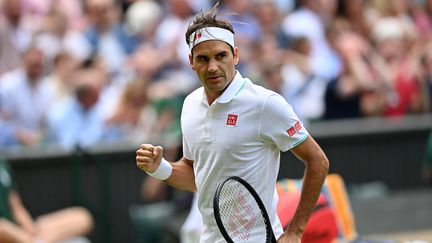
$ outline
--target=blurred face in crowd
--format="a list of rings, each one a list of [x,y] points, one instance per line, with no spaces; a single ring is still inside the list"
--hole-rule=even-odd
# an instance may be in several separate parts
[[[40,50],[36,48],[32,48],[26,52],[23,59],[24,63],[24,67],[30,80],[35,80],[39,78],[42,74],[44,69],[44,56],[41,50]]]
[[[387,38],[389,39],[382,40],[376,44],[376,47],[379,54],[386,60],[390,62],[393,61],[397,61],[403,55],[404,49],[403,40],[398,38]]]
[[[134,80],[130,83],[129,83],[124,92],[122,98],[126,104],[130,107],[137,108],[142,108],[147,102],[147,80],[136,79],[138,80]]]
[[[169,3],[169,7],[170,11],[174,13],[176,15],[182,18],[186,18],[190,16],[192,14],[192,10],[187,0],[171,0],[167,3]]]
[[[319,0],[320,2],[319,6],[321,6],[321,8],[319,10],[322,17],[327,21],[333,18],[336,14],[338,6],[338,2],[335,0]]]
[[[225,89],[233,79],[236,72],[235,67],[238,63],[238,50],[236,47],[233,52],[229,44],[222,41],[214,40],[206,41],[199,44],[194,47],[192,53],[189,57],[192,68],[194,70],[201,81],[208,97],[213,97],[214,99],[221,95]]]
[[[274,3],[275,2],[269,1],[262,1],[264,2],[259,2],[254,10],[256,11],[255,15],[256,15],[262,27],[268,27],[272,28],[272,27],[275,23],[275,17],[276,19],[280,16],[278,16],[278,12]]]
[[[87,12],[90,19],[98,28],[103,29],[108,27],[111,23],[111,12],[113,9],[112,1],[110,0],[87,0]]]
[[[268,88],[276,92],[281,92],[283,87],[284,81],[282,74],[282,64],[277,63],[279,64],[270,64],[270,66],[266,68],[265,68],[263,72],[265,81]]]
[[[3,3],[2,8],[3,13],[12,25],[18,25],[20,20],[21,14],[21,0],[4,0]]]
[[[54,59],[53,68],[55,73],[63,78],[64,78],[65,83],[71,80],[71,75],[73,75],[78,68],[79,66],[79,61],[77,60],[69,54],[64,52],[57,55]]]
[[[307,8],[316,13],[321,13],[322,9],[322,1],[320,0],[319,1],[315,0],[300,0],[302,6]]]
[[[251,5],[253,1],[247,0],[227,0],[224,2],[228,7],[229,5],[230,10],[241,15],[243,13],[245,13],[250,10],[251,6]]]
[[[68,21],[67,16],[63,13],[58,12],[54,12],[52,13],[47,15],[44,20],[42,24],[42,28],[47,30],[48,31],[52,32],[61,37],[63,37],[67,31],[68,27]]]
[[[397,1],[390,1],[391,6],[391,10],[393,14],[397,16],[402,15],[407,13],[409,8],[410,2],[412,0],[399,0]]]
[[[100,92],[102,88],[101,84],[103,83],[104,76],[99,70],[95,69],[91,69],[89,70],[83,70],[78,72],[75,77],[76,86],[76,95],[83,108],[87,110],[93,107],[99,100]]]

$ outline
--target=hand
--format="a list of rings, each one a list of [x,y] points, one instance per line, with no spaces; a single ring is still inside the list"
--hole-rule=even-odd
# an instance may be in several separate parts
[[[292,233],[284,232],[281,236],[277,241],[279,243],[301,243],[301,235],[296,234]]]
[[[39,231],[39,227],[32,221],[30,222],[26,222],[21,225],[23,230],[31,236],[34,237],[38,235],[40,230]]]
[[[149,144],[142,144],[136,153],[136,161],[137,167],[146,172],[151,173],[155,172],[157,168],[158,168],[162,158],[163,154],[163,148],[160,146],[156,146]]]

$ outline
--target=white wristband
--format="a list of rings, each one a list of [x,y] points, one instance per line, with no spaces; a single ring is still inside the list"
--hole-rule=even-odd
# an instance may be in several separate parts
[[[148,174],[153,177],[162,180],[166,180],[172,173],[172,167],[170,163],[166,160],[163,158],[162,158],[158,168],[152,173],[147,172],[147,174]]]

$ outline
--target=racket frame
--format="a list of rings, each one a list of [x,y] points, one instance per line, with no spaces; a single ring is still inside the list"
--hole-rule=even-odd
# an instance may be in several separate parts
[[[241,178],[237,176],[232,176],[222,180],[218,183],[216,191],[214,195],[213,202],[213,206],[215,219],[218,227],[221,233],[225,239],[228,243],[239,243],[233,241],[226,230],[221,218],[219,208],[219,202],[220,194],[225,183],[231,180],[235,180],[244,186],[252,196],[256,202],[261,211],[262,216],[264,217],[266,230],[270,235],[270,237],[267,235],[266,243],[275,243],[277,242],[274,234],[268,214],[264,205],[261,199],[258,194],[255,190],[248,182]]]

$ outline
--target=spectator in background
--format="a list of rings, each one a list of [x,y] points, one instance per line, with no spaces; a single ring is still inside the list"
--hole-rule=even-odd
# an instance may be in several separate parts
[[[50,110],[48,118],[48,131],[49,139],[51,143],[59,144],[66,149],[71,149],[77,146],[86,147],[103,142],[106,134],[106,128],[104,125],[106,111],[100,98],[102,90],[106,82],[106,76],[97,68],[93,66],[89,66],[81,69],[73,76],[74,92],[71,98],[57,104]]]
[[[179,66],[183,69],[187,69],[189,64],[187,57],[188,49],[187,45],[183,41],[183,35],[186,30],[189,23],[190,17],[194,14],[192,6],[188,0],[165,0],[165,7],[166,11],[161,23],[157,26],[154,37],[154,40],[158,47],[168,53],[172,53],[170,62],[166,64],[166,69],[170,69]]]
[[[127,9],[125,13],[125,18],[124,25],[127,32],[133,36],[137,37],[141,43],[144,42],[151,42],[156,30],[158,25],[161,20],[163,14],[163,10],[159,3],[158,3],[153,0],[139,0],[132,3]]]
[[[0,242],[5,243],[32,243],[36,242],[53,243],[68,240],[75,243],[88,243],[89,241],[82,237],[89,233],[93,227],[93,220],[91,215],[86,209],[79,207],[72,207],[63,209],[40,216],[35,221],[31,216],[24,205],[18,192],[16,182],[11,169],[8,163],[0,159]]]
[[[320,2],[320,10],[317,12],[325,28],[329,26],[332,22],[335,17],[337,16],[337,12],[339,8],[339,1],[337,0],[319,0]]]
[[[263,68],[262,74],[262,78],[264,81],[263,85],[262,83],[261,85],[267,88],[276,92],[277,93],[282,95],[284,90],[284,81],[282,75],[282,69],[281,71],[282,64],[278,63],[272,63]]]
[[[89,23],[86,30],[84,31],[84,35],[89,45],[91,46],[92,54],[104,60],[108,69],[109,73],[117,73],[125,61],[127,56],[134,51],[137,45],[136,39],[128,35],[125,31],[120,21],[120,10],[113,0],[85,0],[85,9]]]
[[[29,47],[31,42],[32,36],[31,31],[27,28],[23,26],[22,21],[22,7],[21,0],[3,0],[1,4],[0,27],[0,74],[4,73],[4,72],[15,68],[19,66],[22,53],[26,51]]]
[[[3,21],[4,26],[8,31],[9,37],[12,42],[17,50],[22,53],[30,46],[32,38],[32,31],[30,27],[25,25],[24,21],[25,17],[23,10],[24,6],[22,0],[4,0],[2,3],[3,14],[4,18],[4,23]]]
[[[385,94],[386,104],[382,115],[387,116],[399,116],[411,113],[423,112],[422,99],[419,87],[418,72],[418,61],[420,57],[416,46],[412,46],[411,42],[414,37],[412,26],[398,18],[393,17],[379,18],[373,27],[371,35],[372,35],[373,44],[377,51],[378,57],[384,60],[378,68],[383,71],[382,75],[387,89]]]
[[[0,111],[5,122],[9,123],[12,128],[17,141],[21,144],[26,145],[36,145],[43,140],[44,131],[46,127],[46,113],[53,101],[53,95],[52,90],[48,87],[47,83],[43,81],[44,60],[44,56],[40,49],[33,46],[27,50],[23,56],[23,62],[22,67],[9,72],[3,75],[0,81]]]
[[[325,26],[320,14],[322,13],[324,8],[323,4],[323,0],[299,0],[300,7],[296,10],[285,17],[282,23],[283,30],[287,36],[292,38],[297,37],[307,37],[311,43],[311,67],[318,76],[327,80],[337,77],[341,71],[341,62],[339,58],[329,45],[325,35]]]
[[[315,70],[311,66],[311,41],[306,37],[298,37],[293,40],[291,46],[287,52],[288,56],[285,63],[282,68],[282,74],[284,81],[284,88],[283,95],[288,102],[292,105],[294,110],[303,121],[307,123],[311,121],[320,119],[322,117],[324,110],[324,94],[327,82],[313,71]]]
[[[15,136],[14,135],[11,125],[4,121],[0,115],[0,148],[8,147],[17,145],[18,143]]]
[[[376,115],[382,113],[384,102],[381,90],[382,80],[372,62],[370,55],[373,51],[364,38],[359,34],[352,31],[350,23],[343,19],[336,19],[328,29],[327,34],[330,44],[339,54],[343,62],[343,67],[341,75],[329,82],[326,88],[325,95],[325,108],[324,119],[357,118],[368,115]]]
[[[430,23],[431,22],[432,22],[432,1],[428,0],[426,0],[423,5],[424,11],[425,9],[426,16]],[[432,29],[429,30],[432,31]],[[419,6],[418,4],[417,6]],[[430,24],[432,25],[432,23]],[[429,33],[431,33],[430,31]]]
[[[247,67],[253,55],[253,48],[255,43],[259,41],[259,40],[262,35],[262,31],[259,23],[256,16],[253,13],[252,9],[255,8],[256,4],[254,1],[244,0],[222,0],[222,11],[227,13],[226,19],[232,23],[234,28],[236,31],[236,43],[238,47],[242,50],[242,55],[240,56],[239,63],[236,67],[241,73],[247,71]]]
[[[68,24],[67,20],[66,15],[60,12],[51,12],[43,17],[40,27],[38,31],[34,36],[35,42],[39,48],[43,51],[46,57],[49,64],[50,64],[56,55],[62,51],[63,47],[63,39],[67,31]]]
[[[73,83],[72,77],[75,72],[78,68],[79,62],[72,56],[66,52],[61,52],[56,55],[53,60],[52,71],[46,76],[45,81],[52,90],[53,95],[54,103],[58,103],[68,98],[72,95],[73,89]]]
[[[75,30],[82,30],[85,23],[83,13],[83,1],[57,0],[22,0],[24,5],[23,11],[26,17],[25,21],[32,25],[33,29],[37,30],[41,24],[45,21],[44,18],[54,12],[64,13],[67,19],[68,24],[67,28]]]
[[[252,13],[256,16],[261,32],[261,36],[257,41],[264,42],[268,38],[275,38],[279,48],[286,48],[290,45],[290,40],[282,30],[281,25],[282,16],[281,12],[277,7],[275,1],[271,0],[262,0],[257,2],[252,9]]]
[[[350,24],[353,31],[358,34],[364,38],[367,38],[369,30],[369,28],[364,17],[365,0],[352,0],[348,1],[344,0],[338,0],[337,18],[343,18],[347,20]]]
[[[182,18],[187,18],[190,10],[187,6],[178,5],[184,10],[178,10],[179,14],[184,13],[180,17],[172,13],[161,22],[164,13],[160,4],[152,0],[139,0],[130,5],[126,13],[126,19],[125,28],[140,40],[139,47],[131,54],[123,67],[124,71],[132,71],[135,75],[152,81],[156,79],[160,79],[164,72],[169,72],[169,70],[182,65],[180,61],[177,57],[177,50],[184,48],[177,40],[176,31],[165,29],[170,25],[183,27],[183,22]],[[172,11],[176,10],[174,5]]]
[[[188,26],[190,18],[194,13],[190,0],[168,0],[165,2],[166,12],[165,16],[155,30],[154,41],[154,46],[146,45],[142,46],[140,51],[143,58],[147,55],[151,55],[147,60],[141,59],[142,63],[146,61],[148,67],[157,64],[158,71],[152,79],[150,86],[150,99],[161,104],[169,104],[170,109],[176,114],[180,112],[182,100],[186,94],[197,87],[200,84],[189,68],[189,61],[187,57],[188,50],[188,46],[183,42],[184,34]],[[157,110],[160,114],[164,113],[160,110]],[[163,108],[161,105],[157,108]],[[178,122],[174,118],[175,123]],[[156,58],[151,57],[156,56]]]
[[[267,72],[275,67],[283,64],[285,60],[285,50],[279,47],[278,44],[277,39],[270,35],[265,35],[267,36],[262,36],[260,41],[255,42],[252,51],[252,56],[245,69],[246,73],[252,77],[257,77],[256,79],[260,81],[254,81],[259,85],[267,85],[265,79],[261,79],[260,76],[268,76]],[[258,83],[259,82],[265,82],[263,83]]]
[[[153,106],[151,105],[147,95],[148,89],[148,81],[143,79],[135,79],[127,84],[111,114],[108,117],[106,121],[108,129],[112,132],[118,142],[125,142],[128,144],[132,144],[155,139],[158,137],[154,129],[158,120],[157,114]]]
[[[38,30],[34,35],[34,41],[38,47],[42,49],[47,57],[48,64],[51,65],[54,58],[57,54],[65,52],[67,53],[79,61],[83,61],[91,55],[91,47],[82,34],[75,29],[70,28],[70,20],[66,12],[64,12],[59,8],[55,8],[53,3],[53,9],[43,17]]]

